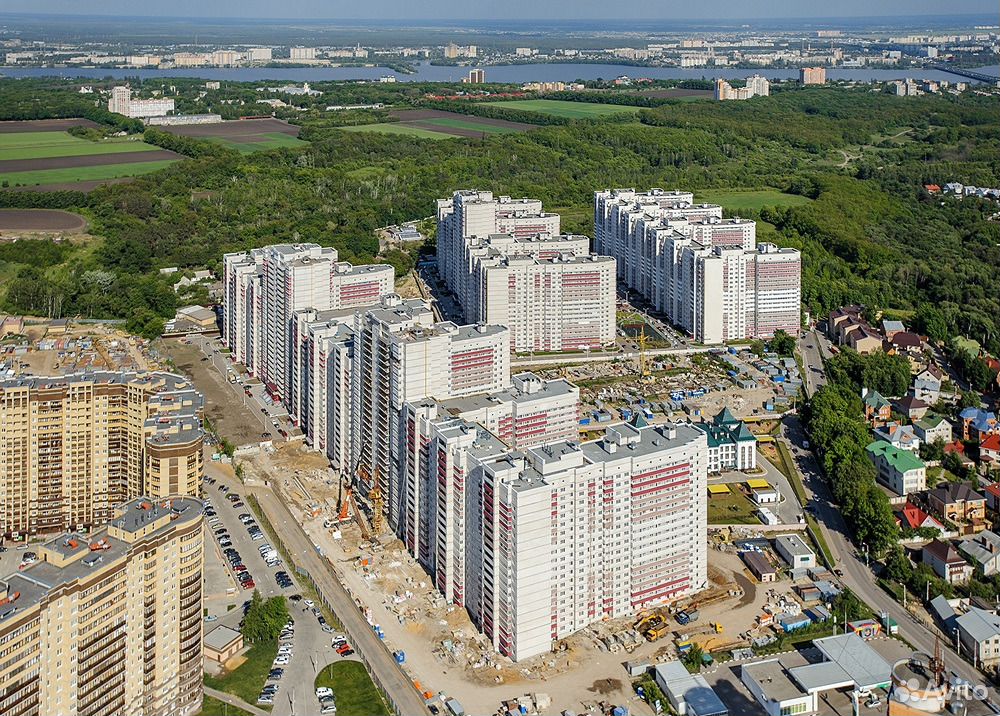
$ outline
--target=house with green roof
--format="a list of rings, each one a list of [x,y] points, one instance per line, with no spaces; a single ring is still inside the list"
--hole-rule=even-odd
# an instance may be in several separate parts
[[[866,452],[877,470],[877,480],[898,495],[905,495],[926,490],[926,465],[912,452],[900,448],[882,440],[878,440],[867,446]]]
[[[953,436],[953,429],[951,424],[945,417],[933,414],[929,414],[914,423],[914,429],[919,438],[925,443],[930,444],[940,439],[945,444],[951,443]]]
[[[736,418],[728,408],[725,408],[709,422],[695,424],[700,429],[707,434],[708,442],[708,470],[711,474],[729,470],[748,471],[756,468],[756,438],[743,421]]]
[[[877,391],[865,388],[862,392],[862,397],[866,421],[874,427],[881,425],[891,419],[891,403]]]

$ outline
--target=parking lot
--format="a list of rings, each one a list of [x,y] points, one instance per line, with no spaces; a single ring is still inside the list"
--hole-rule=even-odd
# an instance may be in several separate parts
[[[211,463],[207,470],[205,494],[211,504],[209,520],[219,519],[214,525],[206,524],[206,606],[208,610],[205,627],[205,633],[222,624],[238,630],[243,611],[240,605],[251,597],[253,589],[241,589],[235,573],[219,542],[216,530],[224,529],[232,542],[231,548],[239,552],[240,560],[254,579],[255,587],[265,599],[278,594],[289,597],[288,607],[293,620],[293,634],[280,642],[291,647],[287,663],[279,666],[285,671],[279,679],[271,679],[266,683],[278,685],[272,704],[274,716],[289,716],[294,713],[320,713],[320,706],[315,696],[314,683],[318,671],[331,662],[343,659],[358,660],[356,655],[339,656],[331,644],[338,634],[332,626],[323,627],[313,604],[301,596],[297,576],[282,562],[267,566],[260,548],[273,542],[266,533],[255,541],[239,516],[253,514],[249,506],[245,504],[238,480],[229,475],[226,468]],[[289,572],[290,585],[286,588],[279,586],[274,575],[281,571]],[[238,495],[245,506],[237,507],[227,498],[227,494]]]

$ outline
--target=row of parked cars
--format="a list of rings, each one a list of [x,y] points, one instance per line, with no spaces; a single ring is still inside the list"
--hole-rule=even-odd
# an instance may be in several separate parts
[[[253,590],[256,586],[255,580],[247,567],[243,562],[241,555],[233,545],[232,538],[226,527],[221,522],[211,498],[207,496],[204,501],[205,510],[204,514],[208,520],[208,524],[220,548],[227,559],[234,576],[244,590]]]
[[[284,667],[288,666],[293,654],[293,645],[295,625],[290,617],[280,632],[278,650],[264,686],[257,700],[258,705],[268,705],[273,704],[274,698],[280,688],[280,682],[284,674]]]

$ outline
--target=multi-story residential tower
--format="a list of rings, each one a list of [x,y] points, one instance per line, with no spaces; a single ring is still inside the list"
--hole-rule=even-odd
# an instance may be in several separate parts
[[[39,562],[0,580],[0,710],[5,716],[129,714],[135,716],[185,716],[199,712],[202,704],[203,542],[203,512],[201,502],[188,498],[161,500],[143,498],[128,502],[115,511],[109,525],[89,534],[64,534],[37,548]]]
[[[401,512],[399,532],[411,553],[432,573],[440,577],[438,585],[442,592],[452,596],[461,591],[454,577],[454,570],[436,569],[436,564],[453,562],[464,548],[465,532],[452,526],[464,524],[466,505],[463,478],[465,467],[449,468],[444,464],[449,460],[464,459],[464,453],[456,457],[455,448],[475,440],[465,437],[470,434],[481,434],[484,427],[506,449],[523,449],[550,442],[576,440],[578,436],[579,390],[563,379],[543,381],[531,372],[512,376],[512,388],[501,392],[440,401],[429,399],[407,403],[403,417],[405,450],[401,457]],[[463,471],[454,480],[450,469]],[[442,540],[439,534],[452,535]]]
[[[615,260],[591,254],[587,236],[558,236],[559,217],[543,213],[540,201],[531,200],[494,199],[490,192],[462,191],[438,202],[438,271],[463,307],[466,321],[502,324],[510,328],[512,348],[517,351],[546,350],[575,350],[601,347],[615,342]]]
[[[199,495],[203,471],[202,396],[182,377],[166,373],[131,373],[99,372],[52,377],[19,377],[0,382],[0,534],[35,534],[89,526],[108,521],[114,506],[140,494],[158,498],[174,495]]]
[[[707,586],[707,441],[705,432],[687,424],[635,427],[625,424],[608,429],[603,440],[593,443],[557,442],[513,452],[482,427],[456,417],[440,424],[425,449],[419,450],[435,500],[454,503],[455,509],[438,510],[428,529],[434,536],[417,554],[432,565],[432,576],[446,598],[464,606],[498,651],[516,661],[549,651],[553,643],[603,618],[618,618],[700,590]]]
[[[510,372],[509,331],[502,326],[480,324],[461,326],[448,322],[435,323],[430,305],[419,299],[404,300],[391,295],[383,298],[381,306],[358,314],[355,325],[352,373],[353,463],[361,469],[363,490],[377,484],[386,500],[390,524],[394,529],[398,526],[402,495],[400,489],[401,422],[405,403],[428,397],[441,399],[500,391],[508,387]]]
[[[619,277],[628,287],[640,293],[679,327],[689,332],[697,340],[708,344],[750,338],[770,338],[778,328],[795,335],[800,324],[800,253],[793,249],[780,249],[770,244],[756,245],[755,222],[737,218],[721,218],[721,206],[690,204],[691,195],[655,189],[641,194],[631,190],[608,190],[595,193],[595,232],[598,250],[616,257]]]
[[[476,237],[484,239],[494,234],[508,234],[515,237],[522,238],[543,234],[556,235],[560,233],[560,215],[543,212],[541,201],[532,199],[513,199],[503,196],[496,198],[488,191],[463,190],[455,192],[452,198],[437,200],[437,248],[438,272],[450,290],[460,296],[466,295],[473,265],[466,256],[468,240]]]
[[[134,118],[145,118],[163,116],[175,110],[175,99],[168,98],[132,99],[130,87],[126,86],[117,86],[112,89],[108,104],[108,111]]]
[[[223,337],[235,360],[245,365],[251,373],[262,380],[271,394],[284,401],[293,393],[295,376],[293,372],[293,345],[294,313],[311,308],[318,311],[358,307],[373,304],[393,288],[394,272],[390,265],[355,266],[338,260],[337,250],[304,242],[300,244],[280,244],[224,256],[224,304]]]
[[[804,67],[800,69],[799,79],[801,84],[806,85],[821,85],[826,83],[826,71],[825,67]]]

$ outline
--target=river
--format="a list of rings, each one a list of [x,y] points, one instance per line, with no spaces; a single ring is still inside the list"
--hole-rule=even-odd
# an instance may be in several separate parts
[[[421,62],[413,74],[400,74],[383,67],[293,67],[138,69],[120,69],[57,67],[0,67],[0,75],[14,78],[51,76],[86,79],[121,79],[138,77],[144,80],[157,78],[186,77],[213,80],[248,82],[264,80],[302,82],[315,82],[337,80],[373,80],[389,74],[401,82],[457,82],[468,74],[469,67],[437,66]],[[636,67],[627,65],[572,63],[540,63],[519,65],[485,66],[488,82],[521,83],[535,81],[562,81],[610,79],[623,75],[661,79],[694,79],[722,77],[729,79],[743,79],[757,72],[772,80],[798,78],[798,69],[766,69]],[[961,77],[937,70],[913,68],[893,69],[827,69],[827,76],[829,80],[886,81],[906,78],[973,82]],[[977,68],[980,72],[996,76],[1000,73],[1000,65]]]

